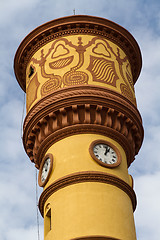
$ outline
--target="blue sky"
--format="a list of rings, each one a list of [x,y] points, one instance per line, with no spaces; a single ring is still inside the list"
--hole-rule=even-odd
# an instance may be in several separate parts
[[[138,0],[44,0],[0,0],[0,97],[0,191],[0,210],[1,214],[0,221],[0,239],[5,240],[20,240],[37,239],[36,206],[36,171],[34,166],[28,158],[23,148],[21,137],[21,124],[23,116],[24,94],[17,82],[14,75],[13,68],[14,55],[20,43],[27,34],[35,28],[44,23],[53,19],[73,14],[74,7],[77,14],[83,14],[103,17],[116,22],[131,32],[140,46],[142,53],[143,61],[143,65],[140,77],[135,86],[138,107],[143,119],[145,134],[143,145],[135,161],[129,169],[129,173],[134,177],[134,187],[138,200],[138,204],[135,214],[135,220],[138,240],[158,240],[160,235],[160,229],[158,226],[160,219],[160,193],[159,189],[160,181],[160,156],[159,152],[160,144],[160,66],[160,1]],[[40,215],[40,240],[43,240],[43,220]],[[42,191],[39,187],[38,194]]]

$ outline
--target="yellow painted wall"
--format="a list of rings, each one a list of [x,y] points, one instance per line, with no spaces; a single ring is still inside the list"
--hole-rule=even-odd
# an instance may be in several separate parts
[[[124,240],[135,240],[136,238],[133,215],[133,210],[131,201],[128,195],[123,191],[117,187],[108,184],[96,182],[88,182],[84,183],[79,183],[62,188],[49,197],[45,204],[44,211],[44,224],[45,240],[69,240],[73,238],[78,237],[93,235],[109,236]],[[115,175],[131,185],[131,181],[128,172],[125,153],[121,146],[113,140],[98,134],[80,134],[78,135],[74,135],[61,140],[49,148],[47,152],[53,154],[54,159],[52,172],[49,180],[44,189],[45,189],[56,180],[69,174],[85,171],[99,171]],[[89,153],[89,147],[92,141],[102,139],[110,142],[116,145],[122,156],[122,161],[119,167],[111,169],[104,167],[100,165],[92,159]],[[49,220],[47,216],[45,216],[47,209],[45,207],[49,205],[51,209],[51,230],[49,230]]]
[[[51,209],[51,231],[46,231],[47,226],[46,217],[44,217],[45,240],[69,240],[76,237],[89,236],[93,235],[108,236],[123,240],[135,240],[136,238],[134,224],[132,204],[128,195],[118,188],[114,186],[108,184],[100,183],[89,182],[85,183],[81,183],[69,186],[60,190],[55,193],[47,200],[46,204],[50,203]]]
[[[51,146],[48,150],[46,154],[49,153],[53,154],[54,161],[53,168],[50,178],[45,187],[46,188],[54,181],[62,177],[76,172],[85,171],[99,171],[115,175],[123,180],[127,183],[129,184],[130,182],[128,174],[127,163],[125,153],[122,147],[117,143],[113,140],[101,135],[95,134],[81,134],[77,135],[74,135],[63,139],[57,142]],[[122,163],[118,167],[111,169],[104,167],[100,165],[90,156],[89,149],[90,144],[95,140],[99,140],[97,139],[102,139],[110,142],[114,144],[119,150],[121,154],[122,158]]]

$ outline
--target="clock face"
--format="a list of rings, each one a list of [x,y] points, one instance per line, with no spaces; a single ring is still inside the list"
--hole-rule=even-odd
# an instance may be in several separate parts
[[[112,149],[114,148],[112,148],[106,144],[102,143],[98,143],[100,144],[96,144],[93,149],[93,151],[95,155],[98,159],[104,163],[111,164],[113,164],[117,162],[117,155],[115,151]]]
[[[42,170],[41,176],[41,180],[43,183],[46,179],[48,175],[50,169],[51,161],[49,157],[45,160]]]
[[[53,158],[52,154],[47,154],[42,161],[39,172],[38,181],[40,187],[41,185],[41,187],[45,185],[47,182],[49,178],[50,174],[52,170],[53,162]]]
[[[92,157],[95,160],[101,165],[105,166],[106,167],[115,167],[119,165],[121,161],[120,158],[120,154],[117,148],[112,144],[106,141],[102,140],[95,140],[91,145],[89,150]]]

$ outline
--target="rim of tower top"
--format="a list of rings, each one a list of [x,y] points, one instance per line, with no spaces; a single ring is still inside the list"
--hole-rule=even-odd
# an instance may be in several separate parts
[[[131,64],[134,85],[137,80],[139,76],[142,66],[142,59],[141,52],[139,46],[137,42],[130,32],[118,24],[107,19],[99,17],[86,15],[73,15],[55,19],[41,25],[28,34],[21,43],[15,55],[14,62],[14,69],[15,75],[19,84],[24,91],[26,91],[26,68],[29,61],[35,52],[44,45],[49,42],[55,39],[66,35],[83,34],[88,34],[101,36],[115,43],[122,48],[128,57]]]

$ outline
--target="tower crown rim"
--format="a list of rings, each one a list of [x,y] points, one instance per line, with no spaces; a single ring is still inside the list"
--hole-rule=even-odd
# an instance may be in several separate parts
[[[32,31],[24,38],[16,52],[14,60],[14,69],[15,75],[19,84],[24,91],[26,91],[26,85],[25,81],[26,77],[26,70],[27,64],[29,60],[38,49],[47,43],[59,37],[72,34],[85,34],[98,35],[108,39],[115,43],[123,49],[127,54],[131,63],[134,84],[136,82],[141,70],[142,64],[142,59],[141,52],[139,46],[137,42],[130,32],[118,24],[111,21],[107,19],[99,17],[86,15],[72,15],[55,19],[41,25],[36,28]]]

